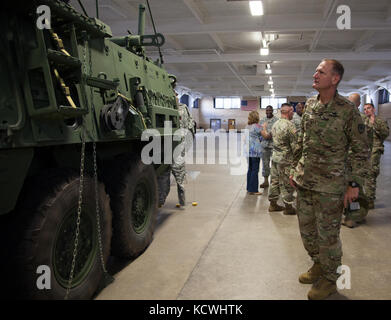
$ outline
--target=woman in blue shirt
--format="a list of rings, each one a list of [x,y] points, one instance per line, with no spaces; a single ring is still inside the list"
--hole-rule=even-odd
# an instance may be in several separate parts
[[[262,151],[261,142],[263,138],[261,134],[262,128],[259,124],[259,115],[257,111],[253,111],[249,113],[248,120],[248,124],[245,128],[249,130],[249,138],[247,148],[248,163],[247,182],[247,192],[252,195],[261,195],[262,193],[258,191],[258,177],[260,160],[262,156]]]

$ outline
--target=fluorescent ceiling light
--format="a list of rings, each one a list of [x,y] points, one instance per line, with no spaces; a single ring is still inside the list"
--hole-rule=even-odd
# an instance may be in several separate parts
[[[262,1],[249,1],[249,2],[250,9],[252,16],[258,16],[263,15],[263,5]]]
[[[268,82],[269,85],[273,85],[273,81],[271,80],[269,81]]]
[[[265,55],[269,55],[269,49],[267,48],[261,48],[260,51],[260,55],[267,56]]]
[[[262,43],[264,48],[268,47],[267,46],[267,41],[264,39],[262,39]]]
[[[272,81],[272,77],[270,76],[269,75],[269,80]]]
[[[266,69],[265,72],[267,74],[272,74],[272,70],[270,69]]]
[[[267,69],[270,69],[271,68],[270,64],[266,64]]]
[[[274,92],[272,95],[271,93],[271,97],[274,98],[275,96]]]
[[[271,92],[274,93],[274,89],[272,88],[268,90]]]

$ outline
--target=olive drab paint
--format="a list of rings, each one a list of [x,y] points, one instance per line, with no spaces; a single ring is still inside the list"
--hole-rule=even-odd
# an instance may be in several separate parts
[[[102,230],[98,230],[105,238],[104,249],[109,248],[111,239],[111,216],[115,217],[108,194],[116,187],[109,184],[120,179],[133,169],[141,168],[148,173],[145,196],[150,200],[158,197],[154,182],[164,170],[164,165],[139,166],[139,161],[142,148],[148,143],[140,138],[145,130],[152,129],[164,135],[164,121],[171,121],[173,129],[179,127],[179,113],[172,84],[177,79],[163,68],[161,57],[155,61],[145,55],[145,46],[161,47],[165,41],[160,33],[144,34],[145,18],[145,5],[139,5],[139,31],[122,37],[114,37],[109,26],[95,17],[88,17],[63,1],[57,0],[15,0],[3,2],[0,14],[0,45],[2,52],[0,82],[0,215],[17,215],[23,197],[27,198],[36,191],[39,204],[30,210],[22,210],[26,221],[38,219],[47,208],[45,201],[53,196],[50,192],[62,183],[71,189],[73,203],[77,182],[81,180],[81,159],[86,162],[85,181],[90,181],[88,166],[92,167],[94,154],[94,167],[99,175],[98,188],[100,211],[102,218]],[[14,274],[15,270],[23,270],[22,264],[11,271],[21,284],[24,292],[28,292],[35,297],[61,299],[65,296],[61,293],[69,277],[60,262],[60,268],[54,267],[55,262],[49,259],[50,250],[39,246],[56,247],[58,240],[54,236],[51,242],[38,241],[22,254],[23,263],[39,266],[30,268],[28,273]],[[20,223],[17,229],[22,229],[17,241],[35,240],[50,234],[56,234],[65,218],[61,214],[66,210],[58,206],[55,217],[63,220],[41,225],[51,230],[34,230],[34,239],[30,239],[30,225]],[[77,281],[78,298],[88,299],[92,295],[90,288],[86,288],[81,295],[80,287],[97,287],[99,281],[94,263],[99,257],[94,255],[94,259],[86,259],[89,268]],[[152,239],[155,223],[149,223],[141,235],[142,245],[147,246]],[[37,185],[34,178],[50,172],[55,171],[55,177],[50,176]],[[151,200],[153,210],[145,209],[145,214],[149,220],[155,219],[157,211]],[[64,195],[59,187],[55,200],[60,203]],[[13,231],[14,226],[9,225],[8,219],[1,226]],[[162,152],[164,142],[172,139],[173,133],[162,141]],[[34,185],[30,186],[26,177],[33,178]],[[118,168],[126,168],[127,172],[119,172]],[[14,250],[9,255],[16,255],[17,243]],[[45,189],[47,183],[54,187]],[[121,166],[127,160],[130,165]],[[34,262],[28,260],[30,253]],[[0,260],[8,260],[1,255]]]

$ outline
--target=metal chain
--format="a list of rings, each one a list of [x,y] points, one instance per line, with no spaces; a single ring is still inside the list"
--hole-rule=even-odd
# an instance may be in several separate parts
[[[82,143],[81,155],[80,174],[80,180],[79,195],[77,216],[76,231],[73,255],[71,269],[67,287],[66,294],[64,299],[67,300],[69,296],[71,286],[74,274],[74,271],[77,254],[77,250],[79,239],[80,227],[81,215],[82,199],[84,179],[85,151],[84,125],[82,127],[81,133]],[[102,268],[104,273],[108,273],[107,272],[104,261],[103,248],[101,236],[100,213],[99,203],[98,186],[97,168],[96,153],[96,144],[94,140],[93,145],[93,151],[94,173],[95,195],[96,212],[97,226],[99,249],[100,253],[100,257]],[[84,45],[83,52],[83,61],[84,73],[87,74],[87,55],[86,53],[88,45],[89,57],[89,75],[92,76],[92,69],[91,48],[88,44],[88,41],[86,38]],[[93,101],[93,90],[90,85],[90,95],[92,110],[90,111],[94,112]]]
[[[100,210],[99,206],[98,181],[97,172],[96,149],[96,143],[94,140],[93,145],[93,153],[94,169],[95,191],[96,211],[97,217],[96,215],[97,223],[98,241],[99,245],[100,257],[102,268],[104,273],[107,273],[104,260],[102,241],[101,232],[100,217],[99,210]],[[92,76],[92,60],[91,47],[89,44],[88,48],[89,54],[89,75]],[[91,111],[91,112],[95,112],[95,110],[93,102],[93,90],[91,85],[90,87]]]
[[[104,273],[108,273],[107,272],[104,261],[103,250],[101,235],[100,216],[99,212],[100,212],[99,204],[98,185],[97,167],[96,154],[96,144],[97,143],[93,142],[93,151],[94,171],[94,175],[95,193],[96,213],[97,226],[98,236],[99,249],[100,253],[100,257],[102,268]]]
[[[81,152],[80,175],[79,197],[78,204],[77,214],[76,231],[72,261],[70,274],[67,287],[66,294],[64,298],[66,300],[68,299],[73,278],[76,259],[77,253],[77,249],[79,240],[81,212],[82,203],[82,199],[84,179],[84,175],[85,153],[85,144],[84,129],[84,125],[81,128],[81,137],[82,143]],[[86,62],[87,39],[84,43],[83,54],[83,61],[84,73],[87,73]]]
[[[86,59],[87,59],[86,55],[87,47],[88,42],[86,38],[84,41],[83,54],[83,66],[85,76],[87,73],[87,63]]]
[[[79,239],[80,225],[82,205],[82,199],[84,183],[84,179],[85,147],[85,141],[84,136],[83,129],[82,127],[81,134],[82,143],[81,152],[80,175],[79,197],[78,204],[77,214],[76,231],[73,254],[70,274],[67,287],[66,294],[64,299],[67,300],[69,296],[71,286],[74,274],[75,262],[76,262],[77,250]]]

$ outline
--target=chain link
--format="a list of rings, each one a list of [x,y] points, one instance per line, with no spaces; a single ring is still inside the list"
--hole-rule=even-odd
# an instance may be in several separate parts
[[[66,294],[64,299],[67,300],[69,296],[71,286],[74,274],[74,270],[76,261],[79,238],[81,217],[82,201],[84,178],[85,154],[85,147],[84,126],[83,124],[81,131],[82,146],[81,151],[80,176],[80,180],[79,195],[77,215],[76,230],[73,254],[71,268]],[[107,276],[107,271],[105,266],[101,233],[100,214],[98,186],[97,164],[96,155],[96,143],[94,140],[93,145],[93,154],[94,176],[95,195],[96,217],[100,258],[103,271]],[[83,50],[83,66],[84,74],[92,76],[92,61],[91,48],[88,43],[88,39],[85,38]],[[95,112],[93,101],[93,90],[90,85],[90,96],[91,112]],[[88,56],[89,70],[87,70],[87,45],[88,47]]]
[[[100,212],[99,204],[98,185],[97,166],[96,155],[96,144],[97,143],[93,142],[93,151],[94,171],[94,175],[95,193],[96,213],[97,226],[98,236],[99,249],[100,253],[100,257],[102,268],[104,273],[107,273],[104,260],[103,249],[101,235],[100,216],[99,212]]]
[[[74,245],[73,255],[70,274],[67,287],[66,294],[64,299],[67,300],[69,296],[71,286],[74,274],[75,263],[76,261],[77,251],[79,239],[80,225],[81,217],[82,203],[82,199],[84,183],[84,175],[85,153],[85,142],[83,128],[82,126],[81,135],[82,143],[81,152],[80,175],[79,197],[78,204],[77,214],[76,231]]]
[[[93,155],[94,167],[95,189],[96,210],[97,216],[97,224],[98,238],[100,254],[101,263],[104,273],[108,273],[107,272],[104,261],[103,249],[101,237],[100,215],[99,212],[99,204],[98,199],[99,201],[98,188],[97,166],[96,155],[96,144],[94,140],[93,145]],[[89,75],[92,76],[92,59],[91,46],[88,46],[89,59]],[[91,85],[90,87],[91,109],[91,111],[95,113],[95,110],[93,100],[93,90]]]

